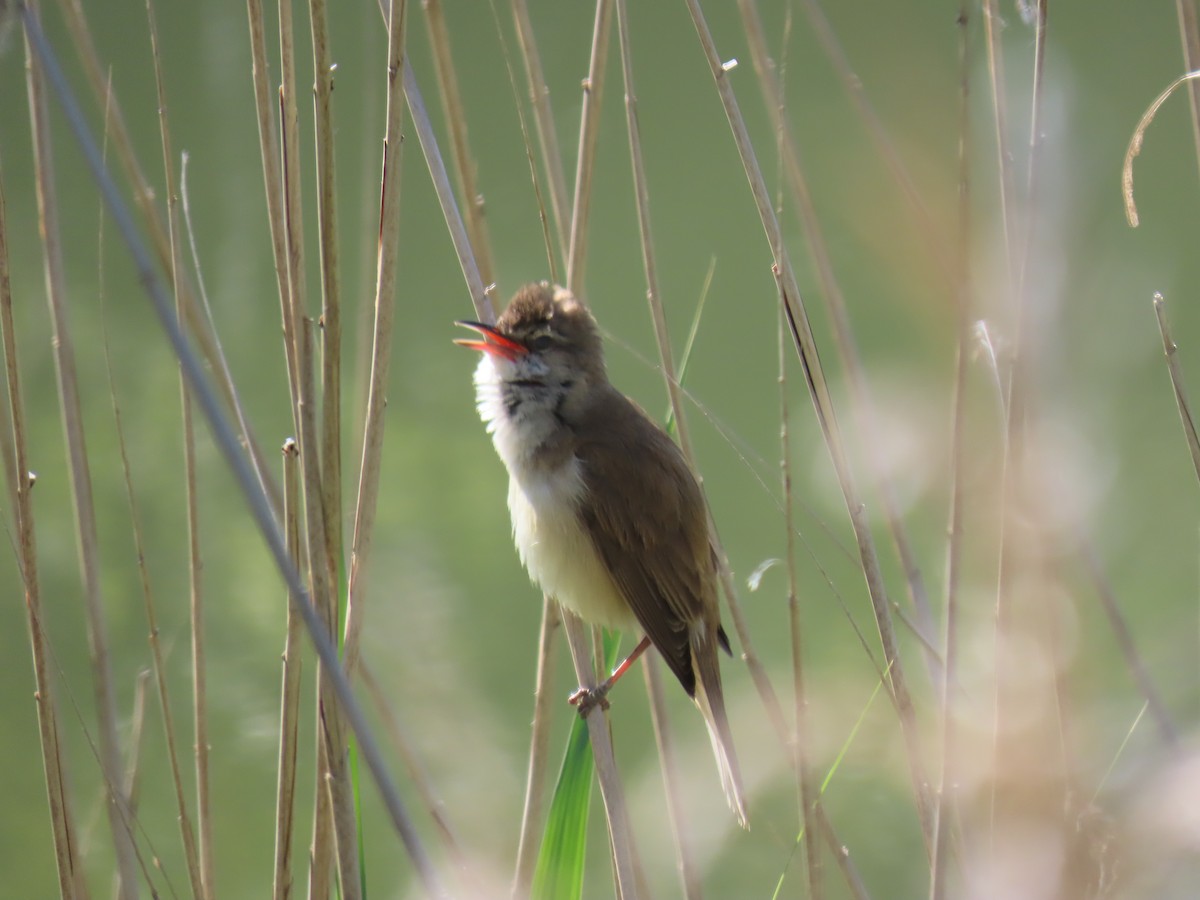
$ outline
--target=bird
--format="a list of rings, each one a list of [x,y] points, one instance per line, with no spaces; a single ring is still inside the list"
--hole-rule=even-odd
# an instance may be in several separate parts
[[[544,281],[527,284],[515,294],[494,326],[472,321],[456,322],[481,336],[455,342],[482,354],[474,375],[477,409],[509,474],[508,501],[517,553],[532,579],[543,592],[590,624],[645,634],[632,654],[598,688],[578,690],[570,699],[585,716],[597,703],[607,707],[607,691],[646,648],[653,644],[700,711],[707,727],[726,799],[742,828],[748,828],[744,788],[723,696],[717,648],[731,655],[729,640],[719,620],[717,556],[710,539],[705,501],[699,484],[676,443],[645,412],[609,382],[598,325],[589,308],[568,289]]]

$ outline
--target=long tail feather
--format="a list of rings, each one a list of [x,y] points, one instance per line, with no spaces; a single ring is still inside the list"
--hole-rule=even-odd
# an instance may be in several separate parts
[[[749,829],[743,784],[725,708],[715,644],[710,640],[693,638],[692,647],[693,664],[696,674],[695,702],[699,708],[707,726],[727,802],[743,829]]]

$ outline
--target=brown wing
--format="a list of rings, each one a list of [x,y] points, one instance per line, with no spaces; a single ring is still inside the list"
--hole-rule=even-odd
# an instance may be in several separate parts
[[[675,443],[631,402],[614,390],[588,420],[607,423],[605,428],[579,434],[578,451],[589,498],[580,514],[594,546],[643,629],[689,694],[694,696],[695,684],[688,630],[693,623],[717,616],[706,520],[701,492]]]

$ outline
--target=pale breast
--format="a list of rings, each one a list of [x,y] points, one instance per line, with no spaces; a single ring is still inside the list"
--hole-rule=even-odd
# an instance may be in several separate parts
[[[589,537],[579,524],[576,507],[584,488],[579,461],[573,457],[568,464],[551,471],[541,471],[523,477],[510,476],[509,501],[515,540],[522,562],[541,589],[588,622],[616,629],[636,629],[636,621],[629,606],[620,595],[596,553]]]

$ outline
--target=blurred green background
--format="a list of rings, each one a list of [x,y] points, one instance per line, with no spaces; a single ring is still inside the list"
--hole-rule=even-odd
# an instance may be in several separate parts
[[[1039,419],[1058,455],[1047,470],[1046,496],[1067,530],[1091,535],[1176,721],[1189,730],[1197,709],[1197,486],[1181,436],[1149,299],[1166,295],[1186,371],[1200,373],[1197,165],[1185,95],[1172,97],[1151,129],[1135,175],[1142,227],[1124,224],[1119,165],[1142,110],[1184,68],[1174,4],[1051,4],[1042,130],[1045,144],[1030,281]],[[385,456],[364,653],[416,743],[464,843],[501,890],[510,878],[522,801],[540,605],[510,545],[503,470],[474,412],[471,357],[449,343],[471,305],[418,146],[404,146],[400,267]],[[797,2],[761,2],[774,57],[784,63],[790,119],[886,429],[874,445],[894,474],[932,597],[941,597],[945,552],[946,462],[954,340],[953,305],[933,254],[954,252],[960,39],[957,3],[828,3],[830,22],[929,214],[929,227],[915,218]],[[778,476],[777,309],[770,254],[684,3],[630,3],[634,59],[661,292],[678,353],[711,263],[715,271],[686,383],[694,438],[716,520],[740,583],[762,561],[786,553]],[[185,522],[176,367],[57,110],[55,152],[69,289],[104,567],[103,583],[120,709],[129,716],[137,673],[151,661],[104,362],[109,345],[180,726],[189,698]],[[196,239],[219,333],[258,438],[270,450],[292,433],[251,85],[245,8],[222,2],[158,5],[173,148],[186,152]],[[284,589],[206,430],[200,429],[201,503],[214,769],[215,854],[220,897],[264,897],[270,878]],[[0,151],[32,459],[43,593],[68,742],[72,785],[98,893],[106,892],[110,850],[92,741],[95,725],[79,574],[41,267],[21,42],[15,32],[0,60]],[[845,613],[874,641],[874,628],[843,505],[796,366],[790,382],[801,587],[817,769],[829,767],[877,681]],[[723,667],[752,798],[753,833],[739,834],[723,804],[702,726],[679,690],[670,695],[711,896],[767,896],[793,856],[796,804],[786,764],[741,664]],[[367,367],[383,118],[384,32],[374,4],[331,7],[349,421],[358,422]],[[497,265],[499,298],[549,271],[515,104],[526,96],[519,58],[507,60],[487,4],[444,3]],[[656,415],[667,408],[646,305],[614,33],[595,187],[586,294],[607,334],[612,380]],[[0,865],[8,897],[51,897],[55,882],[20,580],[12,552],[0,554],[0,648],[9,674],[0,683]],[[927,875],[893,711],[878,699],[826,797],[831,816],[876,898],[922,896]],[[1003,355],[1012,330],[996,199],[998,178],[980,11],[970,7],[972,250],[976,308]],[[1071,687],[1086,710],[1084,757],[1095,780],[1110,764],[1141,705],[1086,581],[1078,579]],[[121,0],[90,10],[92,29],[145,166],[164,199],[153,71],[143,4]],[[616,695],[614,737],[654,890],[677,893],[644,693],[632,682]],[[530,0],[568,173],[572,171],[594,6],[581,0]],[[187,891],[157,707],[146,727],[139,838],[177,895]],[[730,75],[772,187],[779,182],[774,142],[734,3],[705,5],[722,57],[741,61]],[[1013,4],[1002,3],[1011,147],[1019,171],[1026,158],[1033,33]],[[782,691],[789,681],[785,577],[777,568],[743,598],[757,648]],[[988,497],[1002,448],[987,368],[975,363],[969,486]],[[366,865],[375,896],[409,896],[411,871],[369,790]],[[987,621],[994,593],[993,510],[976,505],[964,595],[971,619]],[[411,2],[408,49],[441,139],[445,140],[423,11]],[[789,202],[787,237],[833,378],[841,377],[815,293],[816,277]],[[307,51],[299,51],[308,223],[315,225]],[[601,817],[597,815],[588,896],[608,895]],[[905,643],[923,719],[932,722],[934,706],[914,642]],[[1153,733],[1136,731],[1116,772],[1154,752]],[[358,443],[347,429],[346,521],[351,520]],[[62,57],[72,56],[56,7],[46,6],[46,25]],[[890,591],[900,600],[904,585],[881,528]],[[575,683],[561,646],[555,690],[564,696]],[[309,233],[309,292],[319,284],[314,226]],[[516,48],[508,9],[496,6],[508,53]],[[803,894],[797,855],[784,894]],[[556,755],[570,717],[564,704],[555,731]]]

